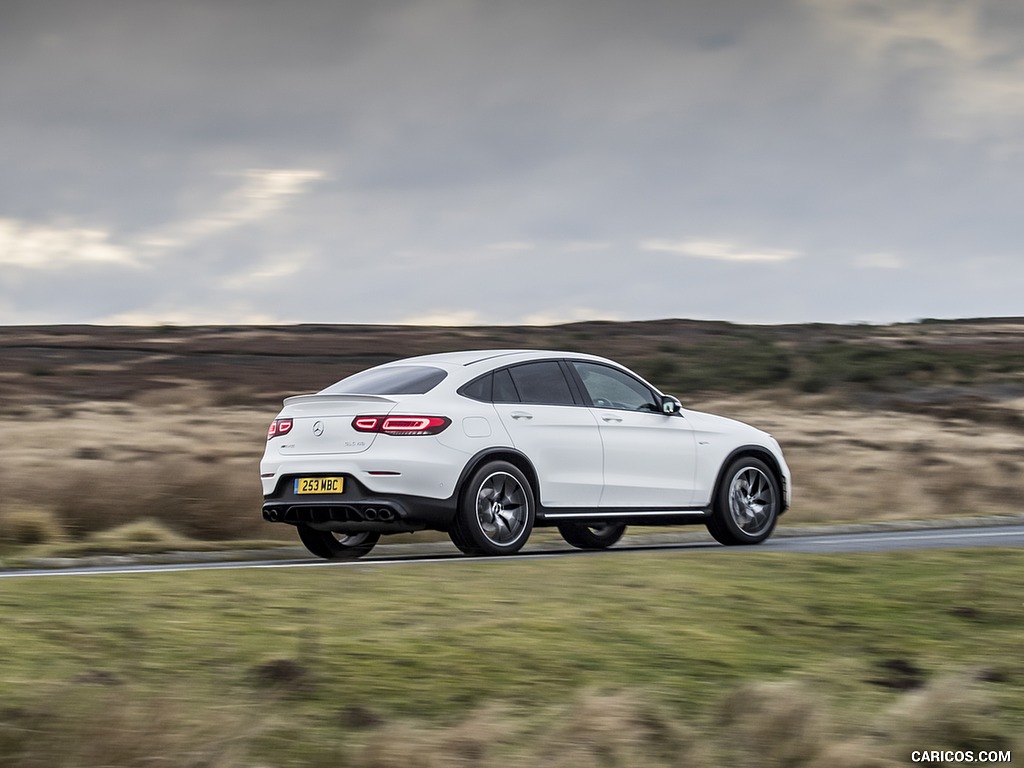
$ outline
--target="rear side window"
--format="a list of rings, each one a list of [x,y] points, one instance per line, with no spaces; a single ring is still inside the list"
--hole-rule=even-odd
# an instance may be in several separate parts
[[[493,374],[488,374],[463,386],[458,393],[466,397],[483,402],[492,402],[492,388]]]
[[[428,366],[390,366],[366,370],[346,378],[322,390],[322,394],[363,394],[380,395],[425,394],[446,378],[447,372],[441,369]]]
[[[574,398],[559,363],[552,361],[546,361],[515,366],[508,369],[522,403],[566,405],[574,405]]]
[[[500,403],[513,403],[520,402],[520,399],[507,368],[494,373],[493,394],[493,401]]]

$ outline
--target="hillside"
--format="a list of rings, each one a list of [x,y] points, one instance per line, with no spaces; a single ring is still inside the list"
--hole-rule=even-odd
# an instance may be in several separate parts
[[[687,402],[716,395],[780,390],[803,394],[828,394],[856,406],[883,406],[935,411],[965,405],[967,418],[989,418],[985,405],[995,407],[1024,396],[1024,318],[924,322],[884,326],[791,325],[770,327],[683,320],[617,323],[590,322],[548,327],[284,326],[190,327],[0,326],[0,402],[6,411],[20,404],[53,404],[93,400],[130,400],[150,391],[197,385],[207,388],[216,404],[270,404],[289,393],[317,390],[359,369],[398,358],[441,351],[480,348],[551,348],[593,353],[617,359]]]

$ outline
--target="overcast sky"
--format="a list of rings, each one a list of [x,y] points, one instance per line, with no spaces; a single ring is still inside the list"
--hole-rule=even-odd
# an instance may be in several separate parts
[[[545,323],[587,319],[705,318],[744,322],[888,322],[933,317],[1024,315],[1024,3],[1017,0],[563,0],[0,0],[0,323]]]

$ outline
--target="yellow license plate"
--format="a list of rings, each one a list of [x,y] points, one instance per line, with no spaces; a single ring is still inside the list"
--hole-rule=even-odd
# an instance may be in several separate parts
[[[309,478],[298,478],[294,480],[294,494],[339,494],[343,493],[344,478],[340,477],[313,477]]]

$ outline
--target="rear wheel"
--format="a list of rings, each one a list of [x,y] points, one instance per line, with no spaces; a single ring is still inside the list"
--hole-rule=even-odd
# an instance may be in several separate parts
[[[494,461],[483,465],[470,479],[463,490],[457,515],[450,536],[454,544],[466,554],[509,555],[518,552],[526,542],[532,530],[535,517],[535,505],[532,487],[523,472],[510,462]]]
[[[318,557],[327,559],[346,560],[358,559],[372,550],[380,537],[378,533],[363,532],[352,534],[335,533],[330,531],[320,531],[301,525],[297,527],[300,540],[309,552]]]
[[[716,492],[713,512],[707,523],[708,530],[716,540],[725,545],[745,545],[761,543],[769,537],[775,528],[781,507],[781,496],[779,483],[775,475],[765,462],[755,457],[741,457],[729,465]]]
[[[574,523],[558,523],[558,529],[563,539],[572,546],[582,549],[602,549],[610,547],[620,540],[626,528],[626,524],[598,523],[594,524]]]

